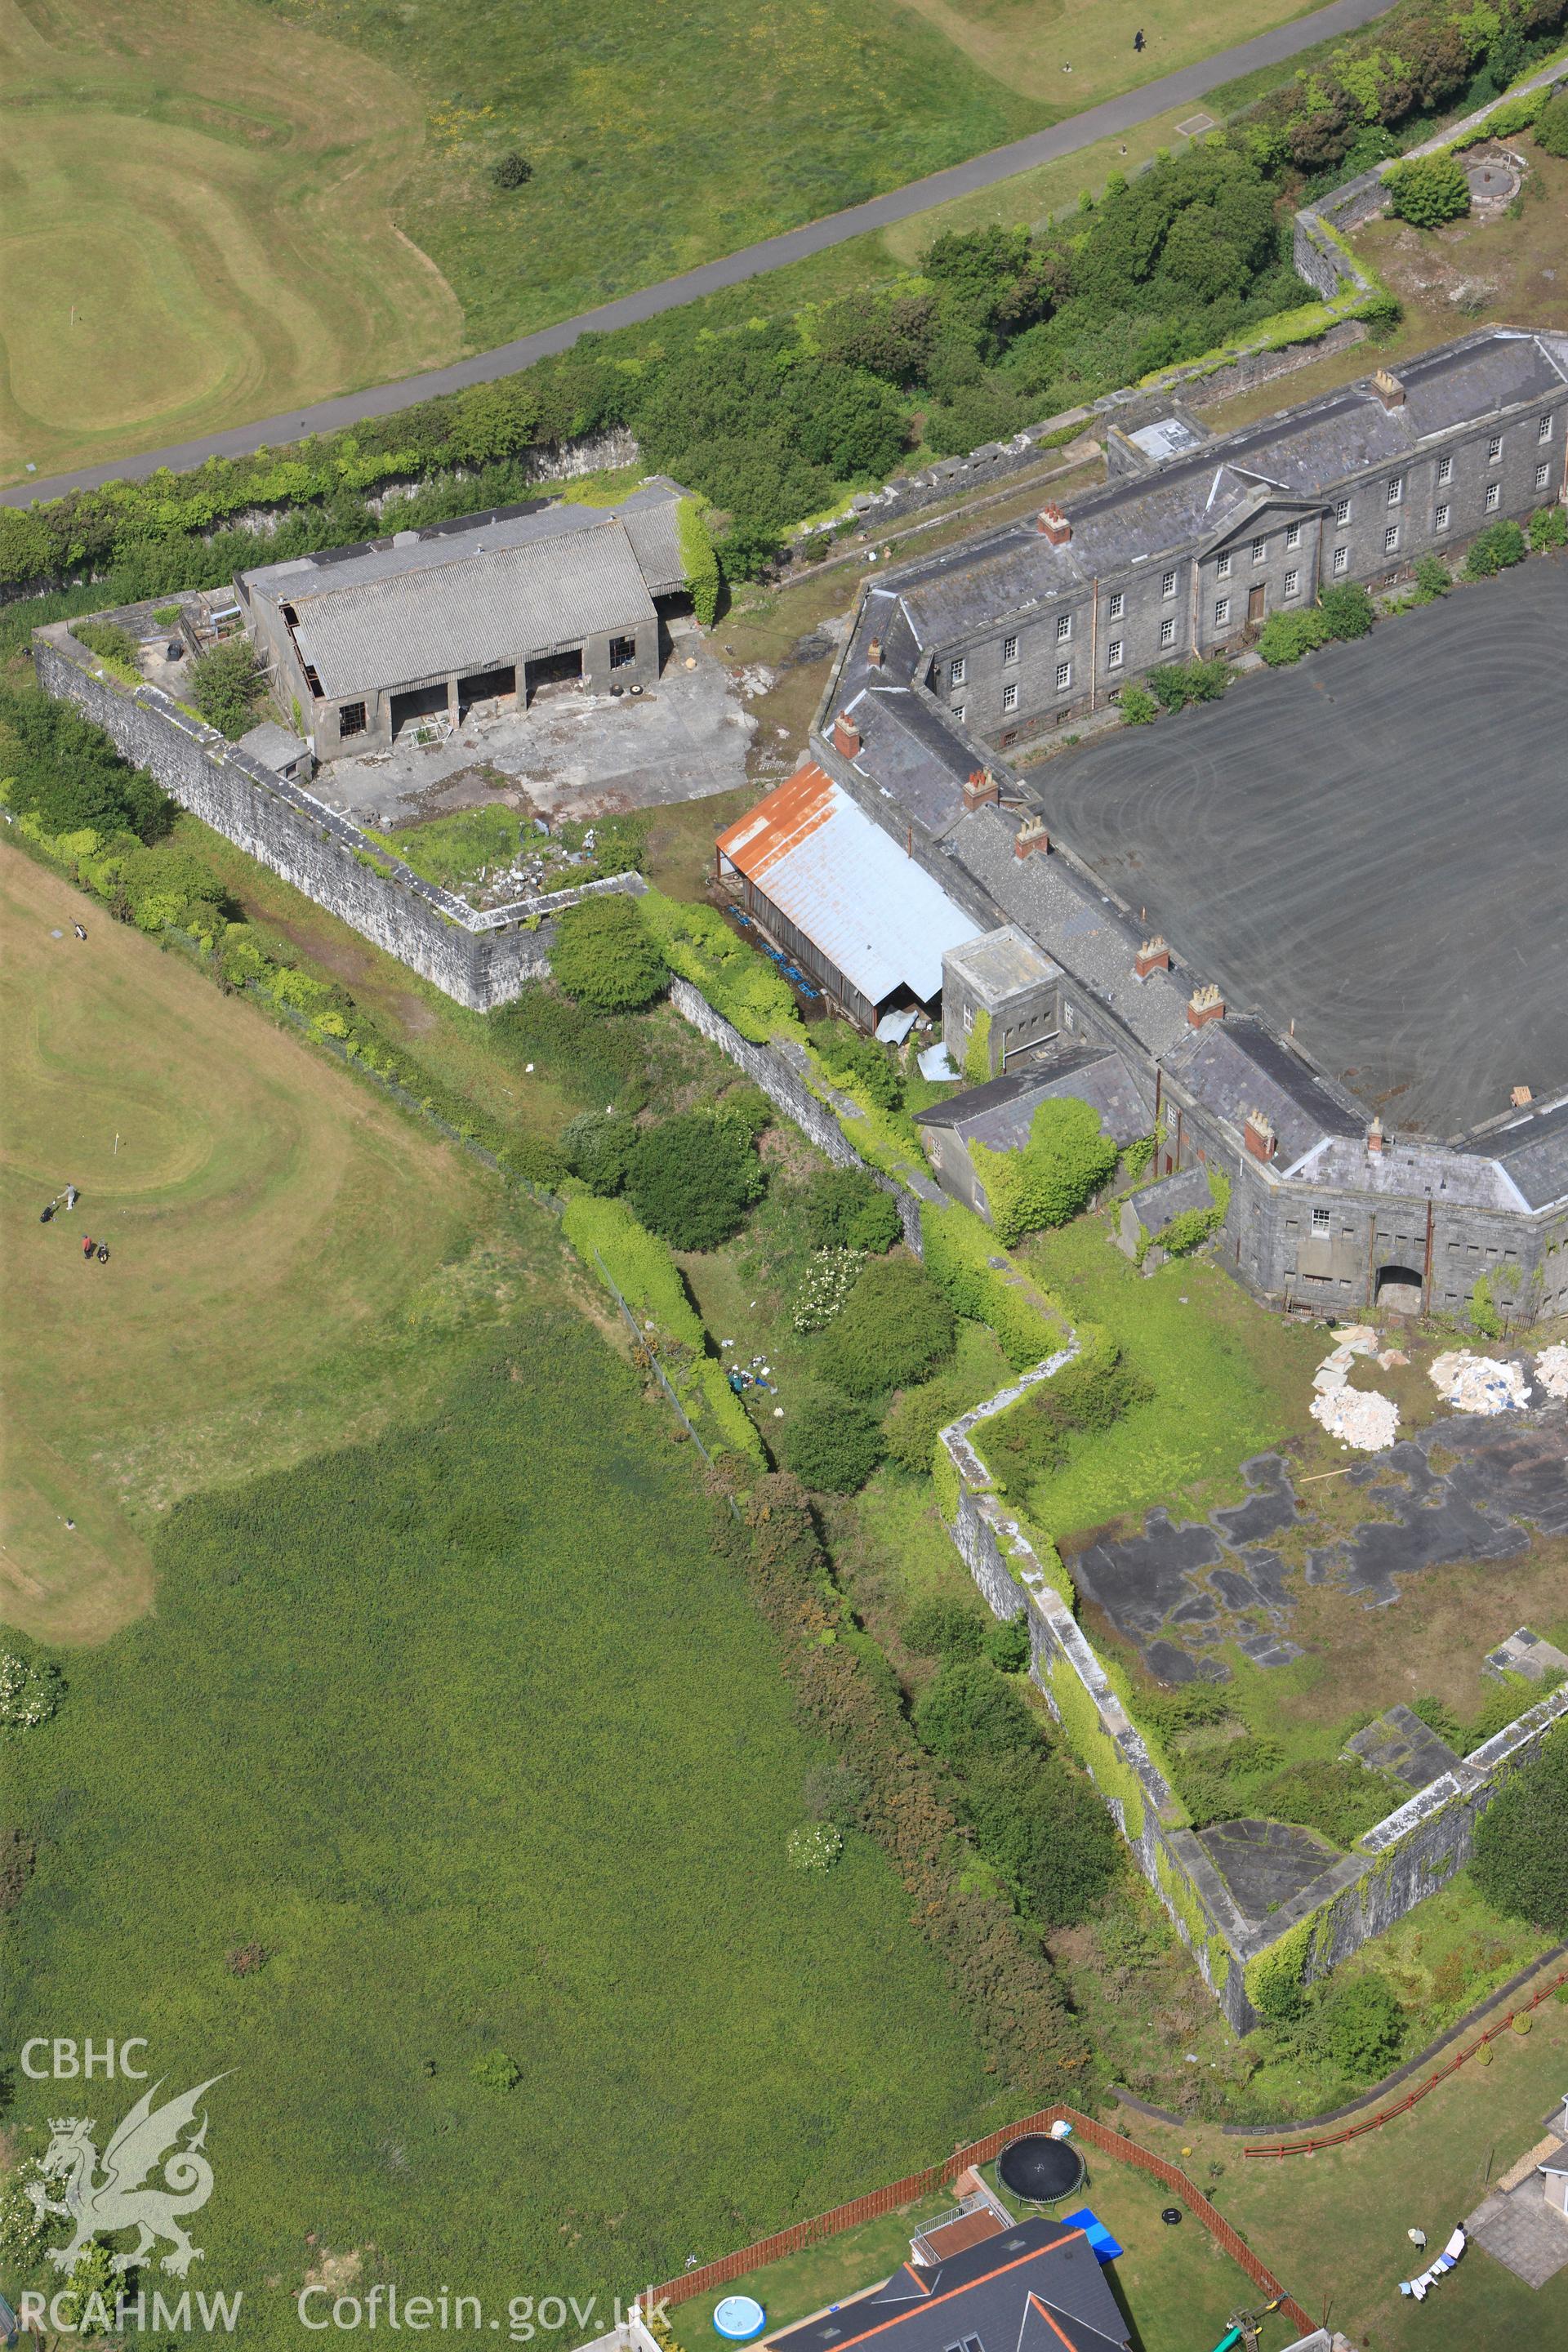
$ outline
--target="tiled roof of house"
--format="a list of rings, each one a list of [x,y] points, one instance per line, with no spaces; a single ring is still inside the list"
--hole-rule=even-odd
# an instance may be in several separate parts
[[[847,2352],[863,2346],[879,2352],[947,2352],[947,2347],[978,2346],[980,2352],[1128,2352],[1131,2337],[1116,2301],[1083,2230],[1037,2216],[932,2266],[905,2263],[883,2286],[771,2339],[773,2352]]]

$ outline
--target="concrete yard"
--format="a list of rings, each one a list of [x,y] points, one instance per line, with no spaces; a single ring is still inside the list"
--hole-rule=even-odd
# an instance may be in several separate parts
[[[320,770],[310,788],[319,798],[353,820],[380,828],[519,794],[546,816],[574,819],[706,797],[731,790],[745,781],[747,751],[757,723],[746,707],[748,678],[738,684],[689,627],[677,622],[663,675],[643,695],[613,699],[565,685],[544,688],[527,711],[473,712],[458,732],[440,743],[399,742],[390,753],[334,761]]]
[[[1568,881],[1568,559],[1536,558],[1514,571],[1380,625],[1367,639],[1324,648],[1294,667],[1236,682],[1225,698],[1057,759],[1029,782],[1053,832],[1170,941],[1196,981],[1217,981],[1232,1010],[1255,1010],[1283,1032],[1293,1020],[1299,1043],[1395,1129],[1449,1137],[1509,1110],[1510,1088],[1527,1084],[1540,1098],[1568,1088],[1568,1026],[1561,1017]]]

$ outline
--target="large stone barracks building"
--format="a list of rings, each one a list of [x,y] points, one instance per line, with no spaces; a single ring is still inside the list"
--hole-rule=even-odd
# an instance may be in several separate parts
[[[1493,518],[1520,517],[1564,496],[1568,425],[1568,334],[1489,330],[1218,439],[1174,412],[1110,436],[1110,480],[1080,499],[885,575],[866,591],[819,713],[812,748],[821,765],[973,919],[983,937],[945,957],[942,1019],[958,1053],[983,1014],[994,1085],[932,1115],[931,1158],[943,1181],[984,1210],[963,1136],[1026,1135],[1031,1093],[1084,1091],[1158,1138],[1152,1178],[1208,1176],[1226,1203],[1220,1258],[1261,1299],[1331,1312],[1382,1307],[1465,1316],[1479,1283],[1520,1319],[1568,1308],[1568,1096],[1516,1107],[1458,1139],[1385,1131],[1368,1106],[1262,1020],[1236,1006],[1048,835],[1042,787],[1012,772],[998,755],[1016,737],[1097,709],[1126,681],[1163,661],[1229,648],[1272,611],[1309,605],[1325,583],[1389,583],[1428,550],[1459,551]],[[1007,953],[986,956],[983,935],[1007,929]],[[1158,1232],[1159,1183],[1140,1212]],[[1150,734],[1151,784],[1156,782],[1162,735]]]

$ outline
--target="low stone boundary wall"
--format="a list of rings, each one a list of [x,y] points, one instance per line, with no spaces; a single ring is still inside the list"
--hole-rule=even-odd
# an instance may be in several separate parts
[[[1032,1675],[1076,1755],[1093,1778],[1146,1879],[1158,1895],[1232,2025],[1245,2034],[1261,2021],[1246,1982],[1249,1965],[1289,1944],[1305,1982],[1321,1977],[1436,1890],[1470,1854],[1475,1823],[1508,1771],[1525,1760],[1557,1721],[1568,1718],[1568,1684],[1544,1698],[1443,1777],[1373,1826],[1347,1854],[1263,1925],[1242,1916],[1100,1661],[1018,1523],[1002,1511],[972,1433],[1075,1359],[1076,1340],[942,1432],[939,1440],[957,1488],[950,1536],[987,1604],[998,1618],[1028,1617]]]
[[[33,655],[39,684],[100,726],[129,761],[145,770],[183,806],[353,929],[470,1009],[483,1011],[515,997],[526,983],[547,973],[553,918],[584,898],[615,890],[640,894],[647,887],[639,875],[626,874],[484,912],[424,879],[299,785],[279,777],[152,685],[120,686],[63,622],[34,632]]]
[[[776,1048],[749,1042],[690,982],[678,977],[671,982],[670,1000],[678,1013],[738,1066],[829,1160],[839,1165],[864,1168],[899,1206],[905,1243],[916,1256],[921,1255],[921,1201],[915,1192],[868,1163],[848,1140],[831,1111],[815,1097]]]

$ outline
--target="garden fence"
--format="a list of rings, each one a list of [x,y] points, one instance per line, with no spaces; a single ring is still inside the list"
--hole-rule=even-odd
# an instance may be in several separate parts
[[[947,2159],[784,2230],[648,2290],[652,2308],[702,2295],[812,2244],[900,2210],[952,2184],[965,2169],[993,2161],[1010,2140],[1025,2133],[1047,2131],[1058,2119],[1070,2123],[1076,2137],[1101,2152],[1149,2173],[1182,2198],[1188,2209],[1268,2299],[1278,2302],[1289,2319],[1306,2334],[1314,2324],[1182,2168],[1099,2122],[1060,2103],[994,2131],[982,2139],[956,2148]]]
[[[1417,2103],[1500,2035],[1512,2027],[1517,2017],[1524,2017],[1568,1984],[1568,1970],[1562,1970],[1541,1984],[1528,2000],[1510,2008],[1503,2017],[1412,2088],[1404,2096],[1358,2122],[1336,2132],[1264,2147],[1247,2147],[1242,2152],[1246,2158],[1279,2158],[1296,2154],[1310,2154],[1352,2141],[1409,2112]]]

